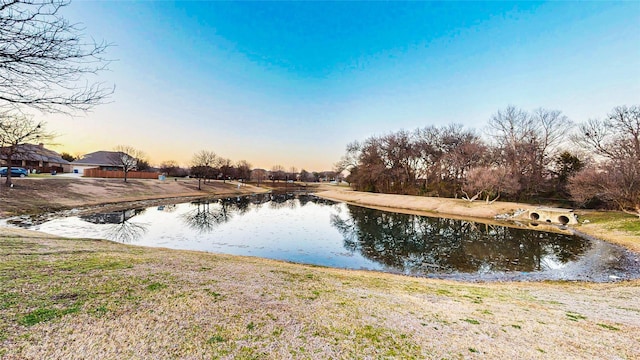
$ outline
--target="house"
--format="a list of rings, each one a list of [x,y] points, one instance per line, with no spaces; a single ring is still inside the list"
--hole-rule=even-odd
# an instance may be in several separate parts
[[[32,172],[50,172],[54,171],[62,173],[63,172],[71,172],[71,165],[68,161],[63,159],[60,154],[52,150],[46,149],[42,143],[38,144],[22,144],[18,145],[12,158],[11,166],[22,167]],[[2,160],[3,166],[7,166],[6,160]]]
[[[109,151],[97,151],[95,152],[86,154],[71,163],[72,171],[75,173],[83,174],[85,169],[90,169],[97,168],[101,170],[123,170],[123,166],[116,163],[113,159],[118,157],[119,152]]]

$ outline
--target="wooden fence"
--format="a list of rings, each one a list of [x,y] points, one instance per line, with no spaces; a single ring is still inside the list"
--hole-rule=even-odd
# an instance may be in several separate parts
[[[96,168],[94,169],[85,169],[83,173],[83,177],[109,178],[124,178],[124,171],[102,170]],[[155,172],[146,172],[130,171],[126,174],[128,179],[158,179],[159,173]]]

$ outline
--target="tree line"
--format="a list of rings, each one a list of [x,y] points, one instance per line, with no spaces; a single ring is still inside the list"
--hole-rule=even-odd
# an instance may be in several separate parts
[[[478,199],[493,201],[498,199],[522,201],[544,201],[573,202],[578,205],[607,207],[640,214],[640,105],[615,107],[604,119],[595,119],[576,125],[559,111],[543,109],[528,111],[511,106],[498,111],[490,118],[483,134],[457,124],[419,128],[412,131],[402,130],[379,136],[372,136],[361,142],[356,141],[347,145],[346,153],[336,165],[338,171],[348,171],[347,181],[357,190],[373,192],[462,198],[472,201]]]
[[[193,155],[190,168],[186,169],[179,167],[175,161],[162,162],[160,170],[170,176],[184,176],[188,175],[198,179],[198,189],[201,189],[202,182],[208,182],[212,180],[238,180],[247,181],[251,180],[257,183],[258,186],[265,181],[270,181],[273,183],[281,181],[292,181],[315,182],[323,180],[334,180],[337,175],[335,171],[314,172],[310,172],[304,169],[298,171],[295,167],[291,167],[288,171],[281,165],[274,165],[271,170],[259,169],[260,168],[253,169],[251,164],[245,160],[241,160],[235,163],[230,159],[218,155],[214,152],[209,150],[201,150]]]

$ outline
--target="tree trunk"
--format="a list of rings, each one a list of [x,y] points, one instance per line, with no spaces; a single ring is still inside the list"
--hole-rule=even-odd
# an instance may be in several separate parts
[[[11,170],[12,168],[9,160],[9,165],[7,167],[7,174],[6,181],[5,183],[7,187],[10,187],[12,185],[11,176]]]

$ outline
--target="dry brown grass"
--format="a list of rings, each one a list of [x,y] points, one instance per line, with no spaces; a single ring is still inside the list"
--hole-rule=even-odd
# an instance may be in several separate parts
[[[460,199],[430,197],[374,193],[351,191],[349,189],[336,187],[333,189],[319,192],[318,196],[339,201],[343,201],[363,206],[402,210],[415,211],[433,215],[441,215],[454,216],[469,218],[492,219],[497,215],[511,213],[519,209],[534,209],[537,207],[532,205],[519,203],[501,202],[487,203],[483,201],[477,201],[471,202]]]
[[[553,282],[468,284],[377,273],[323,268],[252,258],[162,249],[141,248],[104,241],[61,239],[22,230],[0,229],[0,359],[148,359],[152,358],[227,359],[425,358],[429,359],[504,358],[533,359],[583,358],[640,359],[640,281],[605,284]],[[17,180],[22,182],[8,193],[1,193],[4,214],[78,206],[199,195],[195,182],[161,183],[154,181],[132,181],[128,187],[117,181],[61,179]],[[434,210],[441,214],[456,211],[479,217],[494,216],[481,206],[444,201],[426,205],[400,198],[377,206],[422,207],[411,211]],[[236,193],[235,185],[212,183],[204,195]],[[498,202],[491,212],[507,212],[511,207]],[[597,224],[596,229],[607,229],[607,225]],[[614,229],[629,234],[628,228]],[[261,189],[245,188],[244,192]]]
[[[253,258],[161,249],[142,248],[101,241],[31,237],[28,232],[0,234],[0,355],[5,359],[123,359],[177,358],[196,359],[224,358],[228,359],[425,358],[442,359],[481,358],[611,358],[632,359],[640,357],[640,281],[606,284],[566,283],[510,283],[466,284],[377,273],[306,266]]]
[[[213,181],[202,184],[202,189],[198,191],[198,181],[194,179],[180,179],[176,181],[169,181],[130,179],[126,183],[120,179],[66,178],[27,178],[14,180],[15,187],[11,188],[0,186],[0,200],[2,204],[0,208],[0,218],[25,213],[38,213],[72,208],[148,200],[203,197],[210,196],[238,195],[263,192],[268,190],[249,185],[238,188],[236,183]]]

